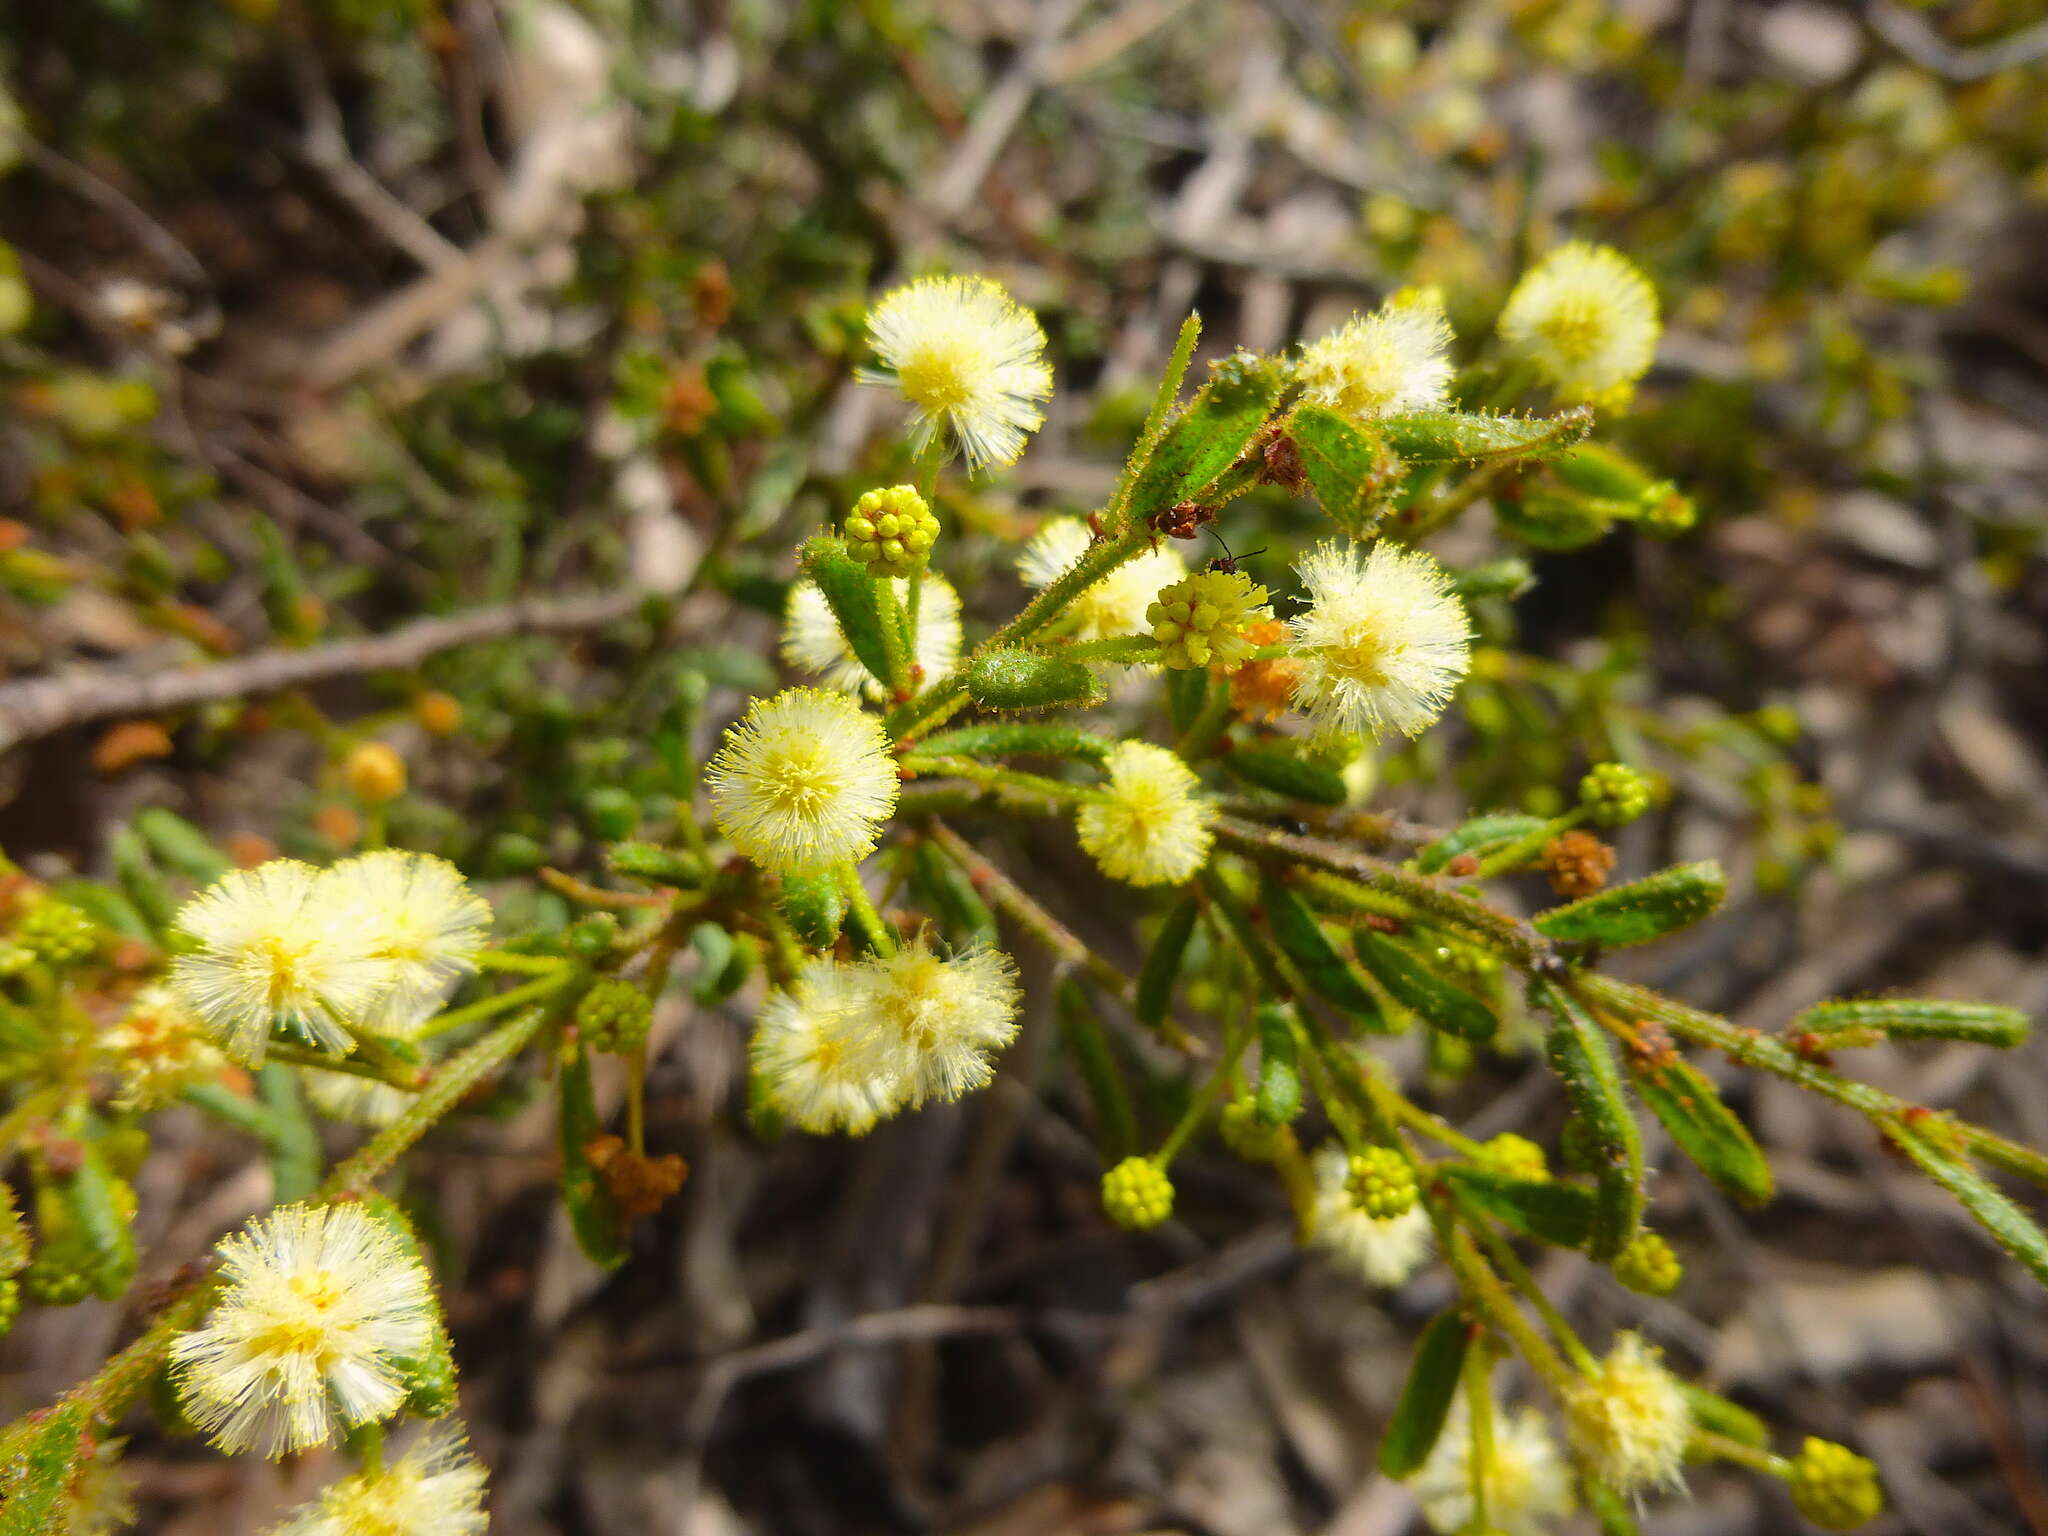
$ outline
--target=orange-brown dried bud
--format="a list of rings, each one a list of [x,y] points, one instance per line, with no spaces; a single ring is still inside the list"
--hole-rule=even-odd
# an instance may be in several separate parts
[[[225,841],[225,850],[238,869],[252,869],[276,857],[278,853],[277,845],[269,839],[256,833],[242,832],[230,835]]]
[[[442,691],[424,691],[413,699],[413,715],[423,729],[435,736],[449,736],[460,728],[463,716],[462,705],[451,695]]]
[[[361,818],[352,808],[339,803],[330,803],[317,810],[311,819],[315,831],[339,848],[353,848],[360,838],[362,830]]]
[[[694,436],[701,431],[717,407],[717,400],[709,386],[702,366],[690,364],[678,367],[671,375],[662,400],[662,420],[669,430],[681,436]]]
[[[117,723],[104,733],[91,752],[91,763],[97,773],[112,776],[144,760],[166,757],[173,751],[170,735],[159,722],[147,720],[131,720]]]
[[[1591,895],[1603,889],[1615,864],[1615,851],[1594,835],[1583,830],[1574,830],[1550,841],[1545,847],[1542,863],[1557,894],[1567,898],[1578,898]]]
[[[692,299],[699,323],[710,330],[722,327],[730,316],[734,299],[734,287],[727,267],[721,260],[711,259],[700,265],[692,276],[691,285]]]
[[[585,1154],[623,1214],[630,1218],[652,1213],[680,1190],[687,1176],[687,1165],[678,1154],[649,1157],[631,1152],[619,1136],[603,1135],[591,1139],[585,1146]]]

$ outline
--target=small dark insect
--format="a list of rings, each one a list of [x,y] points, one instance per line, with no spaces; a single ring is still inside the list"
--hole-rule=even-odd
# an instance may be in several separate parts
[[[1215,519],[1215,508],[1205,506],[1193,501],[1182,501],[1153,515],[1150,521],[1154,529],[1176,539],[1193,539],[1201,527]]]
[[[1233,555],[1228,546],[1214,528],[1210,528],[1209,532],[1223,550],[1223,555],[1209,563],[1206,569],[1212,572],[1234,574],[1239,570],[1240,559],[1247,559],[1265,552],[1266,547],[1251,551],[1242,557]]]

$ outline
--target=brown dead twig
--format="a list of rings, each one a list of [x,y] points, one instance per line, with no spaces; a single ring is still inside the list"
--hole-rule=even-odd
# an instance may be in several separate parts
[[[460,614],[414,621],[383,635],[340,640],[301,649],[271,649],[202,666],[137,674],[109,668],[96,668],[0,684],[0,752],[70,727],[110,719],[147,715],[233,698],[271,693],[340,676],[416,667],[433,655],[459,646],[524,634],[559,634],[597,628],[630,615],[651,593],[627,586],[617,591],[554,599],[530,598]]]

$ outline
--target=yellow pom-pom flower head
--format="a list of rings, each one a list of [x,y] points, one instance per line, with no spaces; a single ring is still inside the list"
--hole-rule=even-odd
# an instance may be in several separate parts
[[[854,655],[826,599],[816,584],[805,580],[791,586],[780,647],[786,663],[819,679],[826,688],[849,693],[858,693],[879,704],[887,699],[887,690]],[[961,600],[956,589],[944,578],[928,571],[923,577],[914,661],[928,680],[942,677],[955,667],[962,648]],[[900,579],[892,583],[900,606],[907,602],[908,583]]]
[[[1185,562],[1169,547],[1138,553],[1077,594],[1067,609],[1076,638],[1086,641],[1147,632],[1150,626],[1148,610],[1162,589],[1186,575]],[[1075,517],[1058,517],[1046,521],[1018,555],[1018,571],[1025,584],[1035,589],[1046,587],[1078,561],[1090,546],[1090,535],[1085,524]]]
[[[1101,1197],[1105,1212],[1118,1226],[1135,1231],[1149,1230],[1162,1224],[1172,1213],[1175,1190],[1165,1170],[1154,1158],[1133,1156],[1121,1160],[1104,1174],[1101,1183]]]
[[[1685,1448],[1694,1429],[1690,1407],[1679,1383],[1662,1364],[1656,1350],[1635,1333],[1624,1332],[1590,1377],[1574,1385],[1565,1396],[1566,1422],[1570,1442],[1584,1464],[1620,1493],[1628,1494],[1654,1487],[1680,1485]]]
[[[898,798],[899,779],[881,723],[844,695],[813,688],[795,688],[756,703],[732,729],[705,771],[715,823],[741,854],[765,868],[781,874],[814,875],[870,853]]]
[[[1161,645],[1161,659],[1169,668],[1194,669],[1212,665],[1233,666],[1249,657],[1257,647],[1246,633],[1254,625],[1271,619],[1267,590],[1239,571],[1205,570],[1185,577],[1160,591],[1146,612],[1153,638]]]
[[[1575,1506],[1571,1475],[1540,1412],[1528,1406],[1510,1414],[1495,1410],[1491,1417],[1491,1454],[1487,1462],[1484,1483],[1487,1526],[1508,1536],[1550,1536],[1555,1522],[1572,1514]],[[1409,1483],[1431,1528],[1445,1536],[1460,1536],[1471,1527],[1477,1513],[1473,1494],[1471,1421],[1461,1397],[1430,1455]]]
[[[318,870],[294,860],[273,860],[252,870],[231,872],[180,910],[176,925],[196,947],[174,961],[170,984],[179,999],[205,1022],[231,1057],[248,1065],[260,1064],[273,1027],[295,1029],[323,1049],[344,1055],[354,1043],[341,1021],[365,1017],[384,997],[397,974],[390,959],[374,953],[349,904],[337,901]]]
[[[321,876],[320,900],[334,905],[340,920],[352,927],[365,947],[391,967],[389,986],[378,1007],[362,1022],[387,1033],[421,1023],[421,1014],[443,1001],[461,976],[474,969],[476,956],[485,945],[492,919],[491,909],[452,863],[430,855],[387,848],[342,861]]]
[[[884,367],[861,372],[865,382],[893,385],[913,407],[912,445],[921,453],[942,427],[949,431],[974,470],[1013,463],[1043,419],[1041,403],[1052,394],[1052,370],[1042,357],[1046,338],[1035,317],[994,281],[978,276],[923,277],[890,291],[868,315],[868,338]]]
[[[1344,325],[1304,349],[1299,370],[1306,400],[1358,420],[1439,408],[1445,403],[1453,370],[1447,350],[1454,336],[1440,301],[1424,296],[1405,302],[1390,302],[1368,315],[1354,315]]]
[[[1624,405],[1653,360],[1660,332],[1656,295],[1647,278],[1628,259],[1608,247],[1576,242],[1555,249],[1518,281],[1500,316],[1497,331],[1512,353],[1526,360],[1563,401],[1609,407]]]
[[[896,1074],[878,1075],[872,1053],[855,1054],[866,1026],[861,969],[827,958],[807,960],[791,988],[771,996],[761,1010],[751,1044],[751,1058],[772,1107],[800,1128],[814,1134],[864,1134],[879,1120],[895,1112],[903,1100],[903,1083]]]
[[[489,1528],[483,1505],[487,1479],[483,1468],[468,1454],[460,1428],[442,1424],[417,1440],[401,1457],[373,1470],[368,1468],[337,1481],[275,1528],[270,1536],[479,1536]]]
[[[336,1432],[387,1418],[397,1411],[408,1390],[402,1362],[421,1355],[431,1344],[437,1316],[427,1273],[391,1230],[357,1205],[300,1206],[279,1207],[220,1245],[221,1295],[202,1326],[174,1340],[170,1357],[187,1417],[230,1454],[253,1448],[272,1457],[326,1443]]]
[[[1136,885],[1183,884],[1206,863],[1212,842],[1213,802],[1200,793],[1197,776],[1177,754],[1152,744],[1128,741],[1113,746],[1103,762],[1108,781],[1099,796],[1081,807],[1075,820],[1082,846],[1109,876]]]
[[[1362,555],[1354,545],[1332,541],[1319,546],[1298,566],[1311,606],[1288,621],[1299,659],[1292,697],[1319,732],[1355,736],[1416,735],[1438,718],[1468,667],[1471,634],[1468,618],[1441,566],[1428,554],[1381,541]]]
[[[1012,961],[999,951],[980,946],[942,957],[919,940],[853,968],[849,977],[847,1070],[896,1087],[904,1104],[915,1107],[933,1099],[949,1101],[986,1086],[993,1076],[995,1055],[1015,1037],[1020,994]]]

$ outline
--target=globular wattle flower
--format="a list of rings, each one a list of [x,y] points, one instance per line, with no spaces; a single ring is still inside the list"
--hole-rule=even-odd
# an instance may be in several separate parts
[[[1486,1526],[1507,1536],[1549,1536],[1556,1522],[1570,1515],[1575,1507],[1572,1479],[1541,1412],[1526,1406],[1508,1414],[1495,1405],[1491,1414],[1491,1450],[1484,1481]],[[1471,1419],[1461,1397],[1428,1459],[1409,1483],[1431,1528],[1445,1536],[1460,1536],[1469,1529],[1477,1511],[1473,1496]]]
[[[221,1293],[202,1326],[175,1339],[169,1356],[185,1413],[229,1453],[255,1448],[272,1457],[326,1443],[340,1430],[389,1418],[407,1396],[404,1362],[422,1355],[432,1339],[437,1317],[429,1277],[392,1230],[354,1204],[279,1206],[220,1244]]]
[[[877,1062],[875,1052],[856,1053],[856,1046],[866,1026],[861,968],[825,957],[807,960],[789,989],[772,994],[760,1010],[751,1044],[751,1059],[772,1107],[801,1129],[814,1134],[864,1134],[879,1120],[895,1112],[903,1101],[903,1081],[890,1062]]]
[[[1447,351],[1454,336],[1439,297],[1416,296],[1404,301],[1391,301],[1369,315],[1354,315],[1343,326],[1304,348],[1299,369],[1305,399],[1357,420],[1440,408],[1445,403],[1453,370]]]
[[[995,1055],[1015,1037],[1020,996],[1011,959],[997,950],[977,946],[944,957],[917,939],[888,956],[873,958],[854,968],[848,978],[847,1069],[896,1086],[905,1105],[915,1107],[931,1099],[951,1100],[986,1086],[993,1076]]]
[[[402,1456],[377,1468],[367,1468],[337,1481],[275,1528],[270,1536],[481,1536],[489,1527],[483,1504],[487,1481],[484,1469],[467,1453],[463,1432],[456,1426],[442,1424],[422,1436]]]
[[[1685,1449],[1693,1429],[1691,1409],[1679,1383],[1660,1362],[1658,1352],[1637,1334],[1624,1331],[1590,1377],[1574,1384],[1565,1397],[1567,1431],[1571,1444],[1583,1462],[1617,1491],[1626,1494],[1653,1487],[1680,1485]]]
[[[1661,330],[1655,290],[1635,264],[1609,247],[1573,242],[1551,251],[1516,284],[1499,318],[1498,331],[1511,353],[1526,360],[1563,401],[1609,407],[1623,405],[1653,360]]]
[[[354,1044],[344,1021],[364,1019],[383,999],[397,980],[398,968],[390,957],[378,953],[350,904],[339,900],[321,872],[306,864],[280,858],[251,870],[231,872],[180,910],[175,925],[194,942],[194,948],[174,961],[169,982],[178,999],[202,1020],[231,1057],[247,1065],[261,1064],[272,1028],[294,1029],[328,1052],[344,1055]]]
[[[741,854],[765,868],[784,875],[818,874],[870,853],[898,798],[899,776],[880,722],[844,695],[813,688],[795,688],[757,702],[727,734],[724,744],[705,769],[715,824]]]
[[[390,983],[378,1007],[362,1022],[382,1032],[395,1033],[416,1025],[444,999],[462,976],[474,969],[476,956],[487,943],[492,911],[453,864],[434,856],[388,848],[344,860],[320,876],[319,898],[331,904],[371,954],[391,967]]]
[[[1362,554],[1354,545],[1332,541],[1319,546],[1298,566],[1311,605],[1289,621],[1299,664],[1292,699],[1319,731],[1355,736],[1416,735],[1439,716],[1468,668],[1471,633],[1468,618],[1441,566],[1428,554],[1381,541]]]
[[[1207,860],[1212,842],[1214,803],[1201,793],[1196,775],[1177,754],[1152,744],[1127,741],[1113,746],[1103,762],[1107,780],[1100,797],[1085,803],[1075,815],[1081,845],[1109,876],[1136,885],[1179,884],[1191,878]]]
[[[1042,356],[1046,338],[1034,315],[992,280],[977,276],[937,276],[917,279],[885,294],[868,314],[869,341],[884,367],[861,372],[863,382],[893,385],[913,407],[912,446],[922,452],[942,426],[951,433],[974,470],[1013,463],[1043,419],[1041,403],[1052,394],[1053,372]]]

